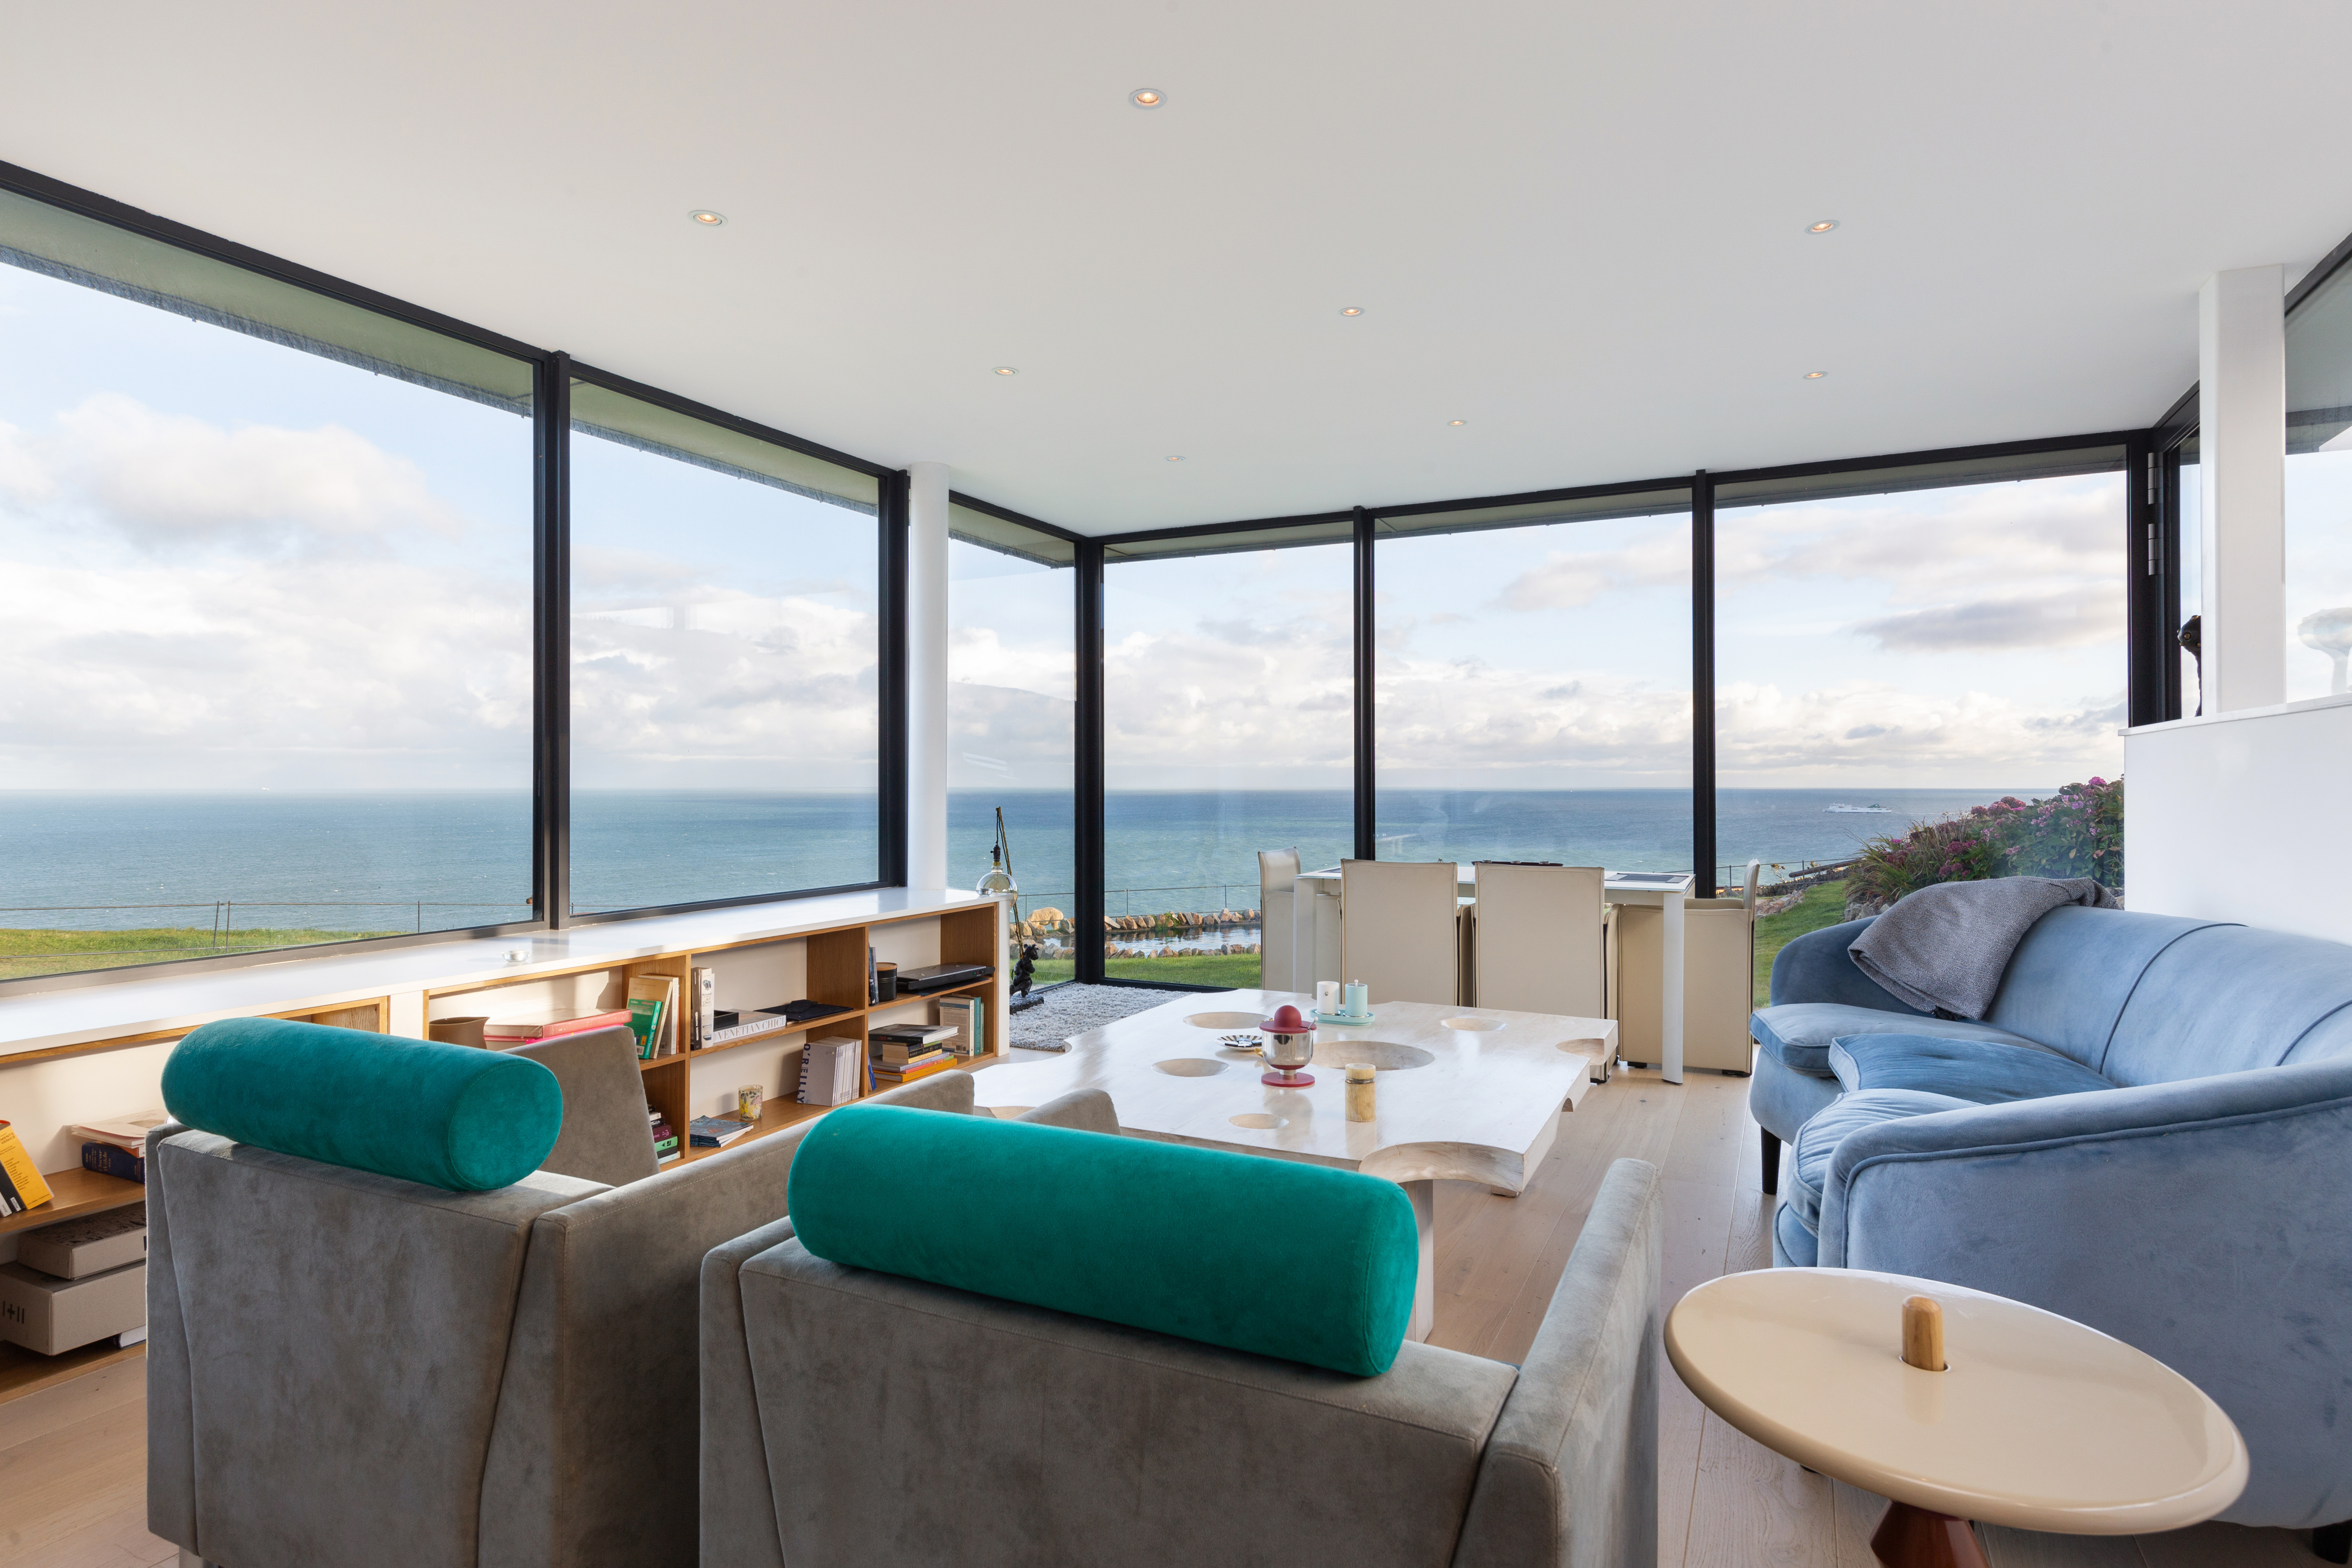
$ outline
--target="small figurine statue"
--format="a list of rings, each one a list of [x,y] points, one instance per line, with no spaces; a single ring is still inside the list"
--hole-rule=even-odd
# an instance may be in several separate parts
[[[1029,943],[1021,946],[1019,958],[1014,968],[1011,988],[1013,995],[1025,998],[1030,991],[1039,949],[1036,944]]]

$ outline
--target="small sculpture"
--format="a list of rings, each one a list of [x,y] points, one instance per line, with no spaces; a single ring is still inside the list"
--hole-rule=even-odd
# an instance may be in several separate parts
[[[1039,946],[1034,942],[1021,945],[1019,957],[1014,967],[1012,983],[1012,994],[1017,997],[1026,997],[1031,990],[1035,963],[1039,954]]]
[[[1262,1055],[1268,1067],[1260,1082],[1280,1088],[1304,1088],[1316,1082],[1312,1075],[1300,1070],[1312,1061],[1315,1050],[1315,1023],[1305,1018],[1295,1005],[1286,1004],[1258,1026],[1266,1035]]]

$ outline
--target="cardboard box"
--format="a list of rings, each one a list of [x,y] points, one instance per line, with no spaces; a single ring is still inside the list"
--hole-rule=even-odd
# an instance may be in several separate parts
[[[65,1279],[79,1279],[146,1259],[147,1234],[143,1203],[64,1221],[24,1233],[19,1239],[17,1261],[37,1271]]]
[[[142,1261],[77,1280],[59,1279],[15,1263],[0,1264],[0,1338],[42,1354],[58,1354],[141,1326],[145,1322],[146,1264]]]

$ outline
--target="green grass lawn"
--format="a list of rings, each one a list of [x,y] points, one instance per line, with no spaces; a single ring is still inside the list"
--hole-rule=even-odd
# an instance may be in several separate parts
[[[254,928],[222,933],[210,929],[177,928],[102,931],[19,929],[0,929],[0,978],[17,978],[194,957],[245,952],[404,933],[390,931],[329,931],[300,928]]]
[[[1801,901],[1795,907],[1757,921],[1755,939],[1756,963],[1755,994],[1759,1007],[1769,1003],[1771,963],[1782,947],[1799,935],[1843,921],[1845,895],[1843,880],[1823,883],[1807,890]]]
[[[1231,988],[1256,988],[1260,983],[1260,957],[1256,954],[1212,954],[1108,960],[1106,968],[1107,976],[1118,980]],[[1034,970],[1033,985],[1039,988],[1075,978],[1075,959],[1038,960]]]

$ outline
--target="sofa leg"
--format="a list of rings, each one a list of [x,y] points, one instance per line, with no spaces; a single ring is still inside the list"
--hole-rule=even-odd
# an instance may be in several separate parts
[[[1780,1141],[1770,1129],[1761,1129],[1761,1188],[1765,1194],[1776,1194],[1781,1148]]]
[[[2352,1562],[2352,1520],[2316,1528],[2313,1533],[2313,1550],[2315,1556],[2327,1563],[2341,1564]]]

